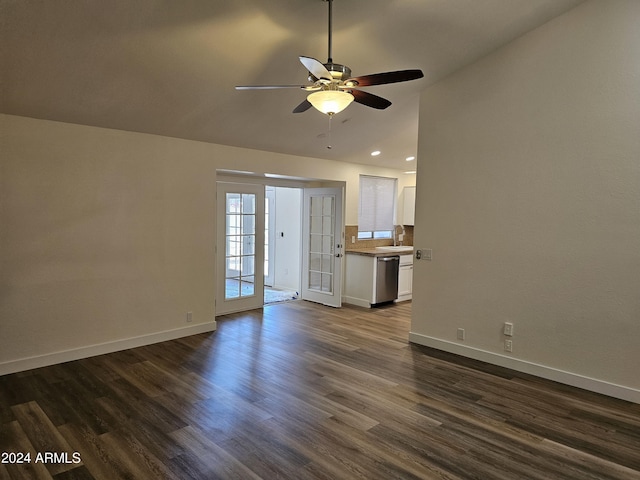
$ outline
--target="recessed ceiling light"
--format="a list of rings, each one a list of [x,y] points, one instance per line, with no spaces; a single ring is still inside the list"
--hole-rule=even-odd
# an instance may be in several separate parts
[[[415,160],[416,157],[414,156],[410,156],[406,158],[406,161],[411,161]]]
[[[371,154],[371,156],[377,156],[381,154],[381,152],[377,150],[375,152],[374,150]]]

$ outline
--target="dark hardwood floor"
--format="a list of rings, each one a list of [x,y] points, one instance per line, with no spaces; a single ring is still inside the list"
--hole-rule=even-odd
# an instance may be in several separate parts
[[[640,479],[640,405],[606,397],[407,343],[410,303],[370,310],[347,307],[337,310],[297,300],[219,319],[219,331],[140,348],[0,377],[0,448],[5,462],[18,459],[8,453],[30,452],[30,463],[0,463],[0,479],[77,479],[385,479],[580,479]]]

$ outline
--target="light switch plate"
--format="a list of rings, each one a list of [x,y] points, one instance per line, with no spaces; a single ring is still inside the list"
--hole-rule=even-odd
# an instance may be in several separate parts
[[[503,332],[505,336],[513,336],[513,330],[514,326],[513,323],[507,322],[504,323],[504,328]]]

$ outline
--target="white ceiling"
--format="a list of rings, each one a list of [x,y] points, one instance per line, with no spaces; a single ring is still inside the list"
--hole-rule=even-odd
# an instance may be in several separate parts
[[[383,112],[355,104],[334,117],[330,141],[327,135],[329,118],[312,109],[299,115],[290,113],[306,96],[302,90],[235,91],[234,85],[306,83],[307,72],[297,58],[304,55],[327,61],[327,2],[319,0],[0,0],[0,111],[4,113],[183,138],[283,153],[411,169],[405,157],[416,154],[419,91],[582,2],[584,0],[334,0],[333,62],[349,65],[354,76],[403,69],[422,68],[425,78],[411,82],[367,88],[371,92],[389,99],[394,104]],[[369,155],[374,148],[383,151],[377,158]]]

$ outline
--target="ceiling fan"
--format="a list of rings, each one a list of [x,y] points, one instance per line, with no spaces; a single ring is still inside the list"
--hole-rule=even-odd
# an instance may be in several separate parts
[[[300,113],[306,111],[313,106],[321,112],[331,116],[343,110],[353,101],[369,107],[382,110],[388,108],[392,103],[388,100],[357,88],[393,83],[403,82],[423,78],[423,72],[418,69],[395,71],[352,77],[350,68],[344,65],[334,63],[332,57],[332,6],[333,0],[323,0],[328,2],[328,60],[324,64],[314,58],[303,56],[299,57],[300,61],[307,69],[309,73],[308,81],[312,83],[304,85],[270,85],[236,86],[236,90],[251,90],[293,88],[300,88],[310,93],[305,100],[294,109],[292,113]]]

